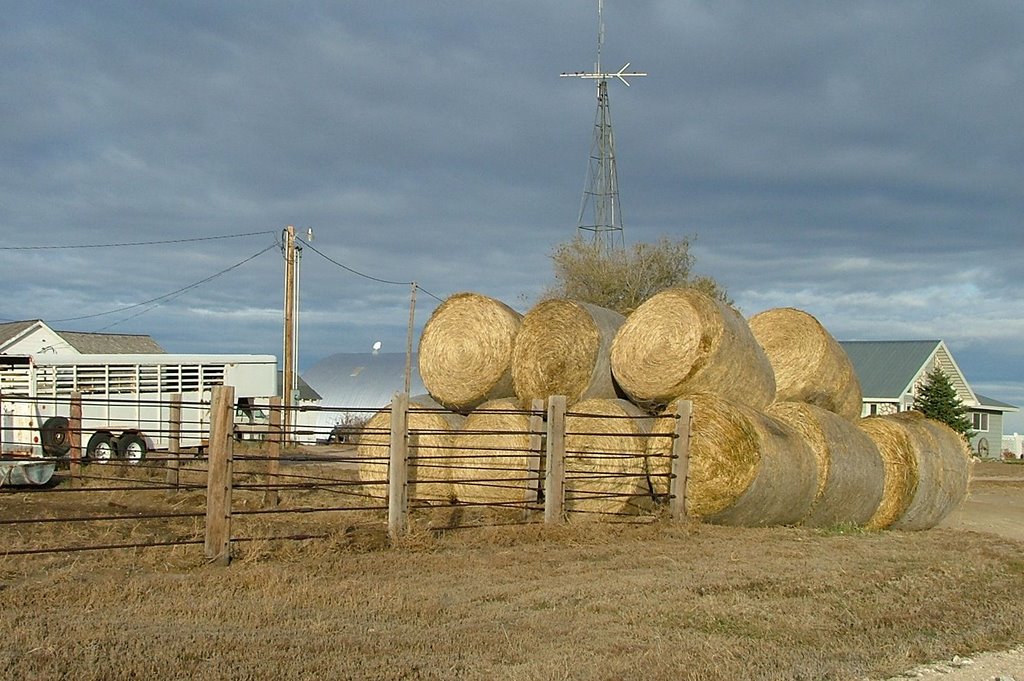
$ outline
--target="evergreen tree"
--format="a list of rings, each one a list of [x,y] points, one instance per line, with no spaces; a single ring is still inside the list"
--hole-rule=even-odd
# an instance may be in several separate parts
[[[935,367],[926,375],[925,380],[918,390],[915,398],[914,409],[921,412],[928,417],[946,424],[966,438],[970,438],[972,434],[972,424],[966,415],[967,411],[947,375],[940,368]]]

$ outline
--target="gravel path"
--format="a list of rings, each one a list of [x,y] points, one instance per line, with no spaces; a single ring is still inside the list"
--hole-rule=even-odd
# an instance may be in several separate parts
[[[885,681],[896,681],[908,679],[940,679],[944,681],[1024,681],[1024,646],[1007,651],[984,653],[967,658],[954,657],[951,661],[919,666],[896,677],[891,677]]]

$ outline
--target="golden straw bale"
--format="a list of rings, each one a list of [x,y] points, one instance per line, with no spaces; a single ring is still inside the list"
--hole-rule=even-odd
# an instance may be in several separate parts
[[[920,530],[933,528],[961,504],[966,497],[970,472],[970,450],[965,439],[943,423],[928,418],[915,410],[886,417],[902,424],[909,433],[918,465],[919,482],[914,496],[904,513],[891,524],[891,529]]]
[[[767,408],[767,414],[787,424],[802,435],[814,453],[817,462],[818,484],[816,496],[809,514],[801,523],[813,527],[826,527],[842,523],[863,525],[871,519],[881,502],[884,476],[883,462],[877,446],[855,423],[821,407],[800,402],[777,402]]]
[[[886,416],[873,416],[862,419],[859,423],[860,428],[872,439],[878,448],[882,458],[884,475],[882,499],[878,508],[866,525],[874,529],[886,529],[893,525],[908,509],[917,491],[919,480],[919,470],[918,459],[910,434],[905,426],[898,421]]]
[[[742,526],[796,524],[808,515],[817,492],[817,476],[815,456],[800,434],[787,425],[749,406],[708,394],[698,394],[678,398],[691,400],[693,405],[690,438],[688,475],[686,483],[687,513],[712,523]],[[667,494],[671,446],[667,437],[651,437],[648,448],[652,484],[657,495]],[[652,433],[667,434],[673,432],[676,423],[670,417],[656,420]],[[662,413],[667,416],[676,413],[678,402],[673,402]]]
[[[705,393],[714,394],[761,409],[768,405],[775,397],[775,383],[770,364],[742,316],[733,308],[694,289],[675,288],[662,291],[642,303],[621,326],[613,342],[611,356],[613,374],[621,389],[636,403],[647,408],[657,408],[684,394]]]
[[[452,496],[450,454],[455,438],[455,432],[461,425],[464,417],[446,410],[427,395],[410,397],[407,424],[410,436],[408,445],[410,460],[408,468],[409,499],[436,500],[449,500]],[[369,419],[357,441],[358,476],[365,484],[365,491],[373,497],[385,498],[388,491],[391,419],[391,406],[378,411]]]
[[[467,416],[455,438],[455,450],[452,460],[453,469],[452,474],[454,494],[461,501],[475,503],[510,503],[527,501],[527,495],[539,489],[544,462],[540,452],[531,451],[530,413],[521,409],[514,398],[502,398],[481,404]]]
[[[582,514],[633,514],[653,506],[646,464],[647,434],[651,426],[649,415],[628,401],[620,399],[595,399],[580,401],[566,414],[565,437],[565,510]]]
[[[852,420],[859,419],[862,411],[862,394],[860,384],[851,361],[838,341],[811,314],[792,308],[775,308],[760,313],[748,320],[751,331],[764,350],[773,368],[776,384],[776,400],[802,402],[812,404]]]
[[[545,399],[553,395],[564,395],[569,405],[584,399],[595,398],[613,399],[617,397],[610,366],[610,350],[614,334],[626,319],[617,312],[586,303],[562,299],[551,299],[539,303],[525,315],[514,345],[512,361],[512,373],[515,392],[522,405],[529,406],[534,398]]]
[[[433,313],[426,323],[420,340],[418,358],[421,378],[426,389],[435,400],[449,409],[465,413],[488,400],[513,396],[511,362],[514,340],[521,324],[522,316],[500,301],[477,293],[458,293],[447,298]]]

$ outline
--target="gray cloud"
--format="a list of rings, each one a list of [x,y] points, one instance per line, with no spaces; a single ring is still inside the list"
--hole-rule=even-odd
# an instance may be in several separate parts
[[[265,231],[243,239],[128,248],[0,252],[9,290],[0,317],[59,319],[89,315],[154,298],[218,272],[270,245],[287,223],[315,229],[314,247],[352,268],[381,279],[417,282],[440,297],[461,290],[481,290],[524,310],[551,279],[549,252],[573,235],[594,118],[594,84],[557,75],[592,67],[596,29],[595,3],[394,2],[18,3],[9,8],[0,32],[0,158],[0,221],[5,245],[117,243]],[[650,76],[610,86],[627,241],[694,234],[698,269],[723,281],[747,315],[778,304],[803,307],[845,338],[933,337],[946,339],[970,379],[983,382],[997,399],[1018,399],[1024,378],[1019,289],[1024,142],[1019,130],[1024,111],[1024,9],[1016,2],[806,2],[608,1],[604,67],[616,69],[627,61]],[[281,259],[276,249],[160,307],[67,322],[67,327],[150,333],[171,350],[280,352]],[[376,339],[404,348],[409,287],[386,285],[353,275],[307,249],[303,258],[303,364],[337,351],[365,350]],[[421,326],[438,301],[420,294],[417,319]]]

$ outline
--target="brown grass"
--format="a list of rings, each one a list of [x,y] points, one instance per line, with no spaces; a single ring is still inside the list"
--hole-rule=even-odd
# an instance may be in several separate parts
[[[643,525],[578,524],[433,532],[420,528],[397,546],[388,546],[379,515],[250,516],[248,534],[317,530],[330,536],[314,542],[243,542],[230,568],[207,567],[196,547],[0,558],[0,588],[4,592],[2,679],[71,679],[190,678],[221,679],[620,679],[881,679],[923,662],[1023,643],[1018,616],[1024,606],[1024,543],[963,531],[883,532],[775,528],[752,529],[665,522]],[[0,495],[2,518],[41,514],[43,498],[74,506],[79,495]],[[149,499],[150,508],[166,508],[158,499],[185,507],[201,507],[201,495],[187,494]],[[87,501],[95,509],[136,506],[124,496],[93,494]],[[75,540],[77,529],[59,524],[45,529],[47,540]],[[286,505],[323,501],[322,492],[285,495]]]

